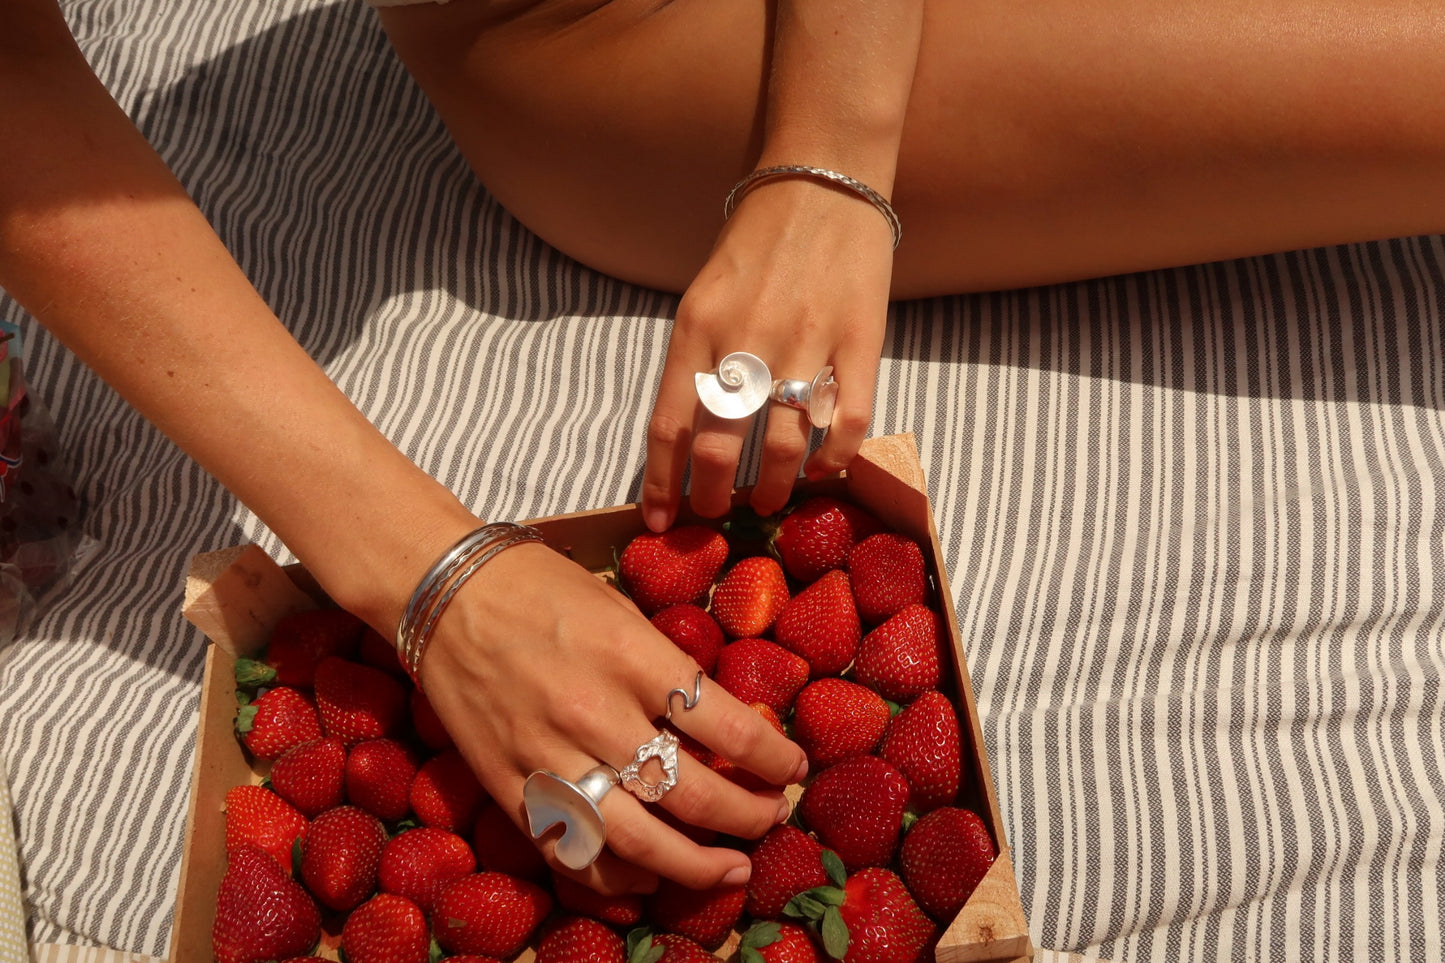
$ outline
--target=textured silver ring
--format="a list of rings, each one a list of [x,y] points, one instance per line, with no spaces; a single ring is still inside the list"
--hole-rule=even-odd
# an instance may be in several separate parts
[[[742,351],[729,353],[720,362],[714,372],[699,372],[695,374],[695,386],[700,400],[711,413],[725,419],[734,420],[748,417],[754,414],[766,403],[772,381],[771,373],[766,363],[755,355]]]
[[[634,755],[634,760],[619,771],[621,785],[639,799],[645,802],[658,802],[678,781],[678,751],[680,743],[676,735],[666,730],[660,730],[654,738],[638,747]],[[662,770],[662,777],[655,782],[649,783],[642,778],[642,768],[651,760],[657,760]]]
[[[599,809],[600,800],[622,779],[617,769],[602,762],[573,782],[544,769],[531,772],[524,785],[524,805],[530,834],[535,841],[560,823],[564,829],[553,850],[559,861],[569,868],[579,870],[591,865],[600,855],[606,839],[605,820]]]
[[[824,366],[811,382],[798,379],[776,379],[771,386],[768,396],[775,402],[806,412],[813,427],[823,429],[830,425],[834,411],[838,389],[838,384],[832,376],[833,366]]]

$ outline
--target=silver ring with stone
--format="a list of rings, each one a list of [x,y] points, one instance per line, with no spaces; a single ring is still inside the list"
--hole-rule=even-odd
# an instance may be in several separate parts
[[[670,731],[660,730],[654,738],[638,747],[634,755],[634,760],[619,771],[621,785],[639,799],[645,802],[657,802],[677,783],[679,738]],[[655,782],[649,783],[642,778],[642,768],[653,759],[658,762],[662,770],[662,777]]]
[[[776,379],[771,386],[768,396],[775,402],[806,412],[813,427],[823,429],[831,424],[839,385],[832,376],[833,366],[824,366],[811,381],[796,379]]]
[[[695,374],[695,385],[700,400],[711,413],[724,419],[735,420],[752,416],[766,403],[772,381],[771,373],[766,363],[760,358],[748,352],[733,352],[724,357],[714,372],[699,372]]]
[[[524,804],[530,836],[536,841],[558,824],[564,827],[555,847],[555,853],[559,861],[570,869],[579,870],[590,866],[600,855],[606,839],[605,820],[599,809],[600,800],[622,779],[620,773],[610,765],[601,762],[573,782],[544,769],[531,772],[524,785]]]

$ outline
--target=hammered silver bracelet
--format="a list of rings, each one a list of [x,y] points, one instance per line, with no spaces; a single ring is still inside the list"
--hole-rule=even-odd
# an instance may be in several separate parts
[[[887,199],[864,183],[844,174],[827,169],[801,165],[778,165],[755,170],[737,183],[728,194],[724,203],[724,221],[731,216],[740,200],[754,187],[767,180],[784,177],[798,176],[824,180],[849,190],[871,203],[887,220],[892,236],[892,246],[896,249],[901,238],[901,224],[895,211]]]
[[[480,527],[461,539],[437,560],[423,577],[414,591],[397,626],[394,642],[403,664],[414,682],[420,688],[419,668],[433,628],[457,592],[481,567],[505,549],[524,542],[544,540],[542,534],[534,528],[508,522],[494,522]]]

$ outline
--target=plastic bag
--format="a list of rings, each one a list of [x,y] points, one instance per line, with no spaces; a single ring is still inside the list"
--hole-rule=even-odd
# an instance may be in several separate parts
[[[80,558],[85,539],[80,526],[81,507],[64,460],[58,456],[55,426],[45,406],[27,391],[15,329],[0,325],[0,649],[7,645],[26,625],[40,596],[68,580]]]

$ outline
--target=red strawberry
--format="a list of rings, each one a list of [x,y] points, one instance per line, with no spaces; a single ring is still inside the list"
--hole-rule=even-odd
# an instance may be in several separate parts
[[[877,756],[854,756],[814,775],[799,801],[797,810],[800,818],[824,846],[835,851],[850,871],[866,866],[884,866],[890,863],[897,848],[904,812],[909,796],[909,787],[903,775],[891,764]]]
[[[409,675],[395,647],[394,642],[368,625],[364,630],[359,642],[356,659],[361,663],[380,670],[401,680],[409,680]]]
[[[827,879],[822,860],[823,847],[812,837],[791,825],[781,824],[772,829],[755,844],[750,854],[752,873],[746,885],[747,897],[745,908],[748,915],[761,919],[777,919],[782,916],[784,907],[797,894],[826,883]]]
[[[961,772],[961,754],[959,722],[952,703],[941,692],[930,690],[923,693],[891,720],[879,746],[879,754],[899,768],[911,787],[910,805],[915,811],[922,813],[953,802],[959,792]]]
[[[304,743],[289,750],[273,763],[270,775],[270,787],[280,796],[292,804],[304,815],[311,818],[343,802],[346,750],[340,739],[323,738]]]
[[[900,852],[900,863],[903,879],[922,908],[936,920],[946,925],[951,923],[995,860],[997,853],[993,840],[981,818],[972,810],[942,806],[919,819],[905,835]]]
[[[383,820],[394,821],[402,819],[409,812],[411,783],[419,767],[418,755],[411,747],[395,739],[381,738],[360,742],[351,748],[345,763],[345,785],[348,800]]]
[[[535,958],[536,963],[626,963],[625,945],[622,938],[602,923],[584,916],[571,916],[550,929],[537,946]]]
[[[412,782],[410,806],[422,824],[448,830],[465,836],[471,832],[475,818],[488,797],[459,750],[451,749],[432,757],[422,764]]]
[[[274,628],[265,651],[265,662],[276,671],[276,683],[289,686],[312,687],[316,668],[327,657],[352,658],[355,654],[366,626],[360,618],[342,609],[315,609],[292,614],[281,619]]]
[[[650,933],[643,931],[634,931],[629,937],[629,963],[716,963],[716,957],[706,949],[686,937],[671,933]]]
[[[592,918],[616,927],[628,927],[637,925],[643,917],[643,898],[637,894],[604,895],[569,877],[554,872],[550,874],[552,888],[558,907],[572,913]]]
[[[896,702],[907,702],[938,685],[941,673],[940,659],[942,632],[939,617],[924,605],[914,604],[906,607],[864,636],[860,644],[853,671],[855,680]]]
[[[287,686],[277,686],[238,708],[235,723],[236,729],[246,747],[257,759],[274,760],[292,747],[323,736],[320,720],[314,703],[303,691]]]
[[[889,724],[890,712],[887,702],[873,690],[842,678],[826,677],[810,683],[798,694],[794,704],[793,738],[808,756],[811,771],[816,773],[849,757],[873,753]]]
[[[377,818],[355,806],[339,806],[322,813],[313,820],[302,847],[301,877],[310,891],[322,905],[337,911],[350,911],[375,892],[382,848],[386,841],[385,829]]]
[[[347,916],[341,934],[341,949],[348,963],[428,963],[431,939],[425,914],[416,904],[398,895],[381,893],[362,904]]]
[[[814,496],[803,501],[779,523],[772,544],[788,574],[801,582],[811,583],[828,571],[846,567],[849,550],[861,540],[885,529],[880,521],[859,507],[827,496]]]
[[[412,724],[418,738],[424,746],[434,752],[439,752],[454,747],[454,741],[425,695],[420,689],[412,688],[409,694]]]
[[[294,881],[275,859],[259,848],[242,844],[229,853],[226,870],[220,884],[212,933],[212,952],[217,963],[259,963],[306,954],[316,945],[320,935],[320,913],[311,898],[300,884]]]
[[[714,680],[736,698],[745,703],[759,702],[769,706],[781,717],[787,714],[797,694],[807,682],[810,670],[807,661],[772,642],[761,639],[740,639],[725,646],[719,654]]]
[[[664,931],[684,936],[707,949],[716,949],[725,941],[741,917],[746,899],[746,890],[743,886],[718,887],[708,890],[695,890],[664,880],[656,891],[645,898],[646,914],[653,925]]]
[[[654,627],[695,660],[703,671],[710,676],[714,671],[718,654],[725,641],[721,628],[707,611],[692,603],[679,603],[663,609],[652,616],[651,622]]]
[[[740,560],[723,576],[714,589],[709,611],[727,636],[733,638],[761,637],[771,627],[789,600],[789,591],[785,576],[778,562],[769,556],[751,556]]]
[[[404,727],[408,695],[403,684],[395,678],[379,670],[340,658],[330,657],[321,661],[316,668],[314,684],[317,704],[326,734],[340,739],[349,747],[364,740],[398,735]]]
[[[884,532],[870,536],[857,544],[849,553],[848,567],[858,611],[863,621],[869,624],[878,624],[909,605],[926,603],[928,595],[928,580],[922,552],[917,543],[902,534]]]
[[[261,786],[241,785],[228,790],[225,799],[225,848],[228,853],[245,844],[260,848],[275,858],[287,873],[291,873],[293,847],[298,839],[304,839],[308,823],[302,813],[272,791]]]
[[[509,959],[523,946],[552,908],[552,898],[545,890],[533,883],[497,873],[483,872],[460,877],[442,890],[432,914],[433,933],[439,945],[451,954],[479,954]]]
[[[795,923],[770,921],[757,923],[744,933],[741,940],[739,963],[825,963],[825,959],[811,937],[807,929]]]
[[[702,525],[682,525],[661,533],[644,533],[633,538],[624,549],[619,559],[619,575],[623,585],[633,601],[644,614],[650,616],[670,605],[698,600],[705,595],[727,558],[728,544],[721,533]]]
[[[781,645],[806,659],[809,663],[812,677],[837,676],[854,660],[861,636],[861,626],[846,573],[835,570],[828,572],[788,601],[778,617],[773,632],[774,639]]]
[[[378,884],[381,891],[405,897],[416,904],[426,913],[430,913],[441,890],[449,883],[475,871],[477,867],[476,857],[463,838],[447,831],[430,827],[418,827],[404,831],[386,842],[382,849],[378,869]]]
[[[846,955],[840,958],[849,963],[922,963],[930,958],[927,949],[935,934],[934,924],[921,910],[900,878],[887,868],[869,867],[849,876],[844,888],[844,900],[838,911],[849,935]]]
[[[500,872],[541,884],[549,878],[549,869],[543,856],[529,836],[516,824],[501,806],[490,801],[482,806],[475,820],[472,839],[478,865],[484,870]]]

